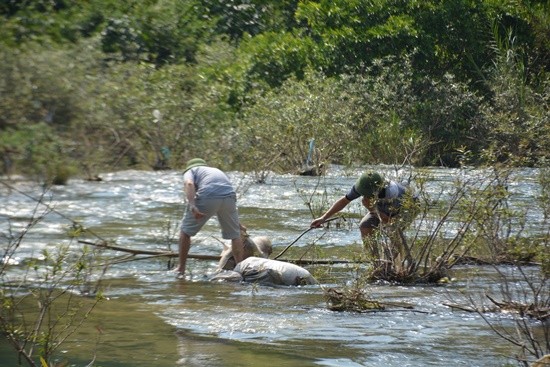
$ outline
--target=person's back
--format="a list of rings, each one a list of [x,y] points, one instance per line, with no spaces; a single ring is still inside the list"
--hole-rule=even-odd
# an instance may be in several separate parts
[[[226,197],[236,194],[229,179],[226,174],[217,168],[206,166],[198,166],[187,171],[184,175],[184,181],[191,178],[196,188],[196,194],[197,198],[219,198]]]

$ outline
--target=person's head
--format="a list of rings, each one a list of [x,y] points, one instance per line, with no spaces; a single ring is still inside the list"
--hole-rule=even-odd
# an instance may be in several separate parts
[[[189,170],[195,167],[200,166],[206,166],[207,164],[204,159],[198,158],[194,158],[192,159],[191,159],[187,162],[186,167],[184,171],[184,173]]]
[[[379,174],[375,172],[368,172],[362,174],[357,180],[355,184],[355,188],[358,193],[365,197],[372,197],[376,195],[383,186],[384,181],[383,177]]]

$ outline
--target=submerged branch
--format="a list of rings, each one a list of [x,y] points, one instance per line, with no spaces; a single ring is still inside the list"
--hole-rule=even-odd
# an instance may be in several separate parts
[[[112,245],[105,242],[101,242],[97,243],[83,240],[79,240],[78,242],[84,244],[99,247],[106,249],[123,252],[129,253],[135,255],[150,255],[154,257],[177,257],[179,252],[169,251],[142,250],[134,249]],[[213,255],[209,255],[189,254],[188,258],[203,260],[219,260],[220,256]]]
[[[500,313],[514,312],[522,316],[526,315],[531,318],[541,321],[547,320],[550,316],[550,309],[544,307],[538,308],[531,304],[527,305],[513,302],[499,302],[487,295],[485,296],[495,305],[492,307],[484,307],[480,308],[461,305],[448,303],[443,303],[443,305],[453,309],[457,309],[466,312],[476,313],[480,314],[502,312]]]
[[[94,246],[110,250],[124,252],[131,255],[114,262],[114,264],[132,261],[143,260],[161,257],[177,257],[179,252],[169,251],[140,250],[112,245],[105,242],[94,242],[82,240],[77,241],[82,244]],[[360,263],[360,261],[335,259],[321,259],[317,260],[297,259],[279,259],[279,261],[293,263],[299,265],[304,265],[343,264]],[[217,255],[188,254],[188,258],[202,260],[219,261],[221,257]],[[138,255],[147,255],[147,257],[135,257]]]

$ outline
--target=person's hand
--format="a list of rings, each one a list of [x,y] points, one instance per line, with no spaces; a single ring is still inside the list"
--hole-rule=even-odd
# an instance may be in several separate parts
[[[191,206],[191,211],[195,219],[198,220],[204,217],[204,213],[200,212],[198,208],[194,205]]]
[[[310,228],[317,228],[322,226],[322,225],[325,221],[325,219],[321,218],[317,218],[310,224]]]

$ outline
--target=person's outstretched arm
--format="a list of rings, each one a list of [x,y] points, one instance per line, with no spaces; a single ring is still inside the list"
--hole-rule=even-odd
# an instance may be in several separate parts
[[[339,212],[345,208],[350,202],[351,201],[345,197],[347,196],[343,196],[335,202],[322,216],[313,220],[310,226],[311,227],[316,228],[314,227],[319,227],[326,221],[335,214]]]

